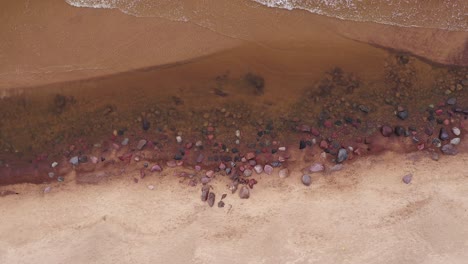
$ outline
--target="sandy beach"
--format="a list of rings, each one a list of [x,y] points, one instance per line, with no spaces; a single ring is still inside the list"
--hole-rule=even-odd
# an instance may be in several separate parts
[[[342,2],[304,1],[290,8],[266,1],[239,0],[177,1],[110,1],[96,9],[85,6],[103,1],[48,0],[41,1],[18,0],[0,3],[0,80],[0,263],[429,263],[465,263],[468,258],[468,197],[468,141],[468,31],[462,15],[468,11],[465,1],[433,1],[385,5],[348,1],[345,9]]]
[[[445,158],[437,162],[429,159],[426,153],[399,155],[388,153],[380,156],[363,159],[338,172],[313,174],[313,184],[309,187],[301,185],[297,171],[284,181],[276,175],[260,177],[262,184],[252,189],[250,199],[240,200],[237,194],[231,195],[226,189],[227,179],[217,178],[212,190],[218,197],[228,192],[225,208],[209,207],[200,200],[200,188],[187,186],[169,172],[150,176],[136,184],[131,179],[131,173],[122,179],[99,185],[78,185],[74,183],[43,185],[20,185],[7,187],[20,194],[2,197],[0,212],[2,216],[0,260],[4,263],[211,263],[363,263],[464,263],[468,250],[468,230],[466,226],[468,203],[466,196],[468,175],[466,169],[467,155]],[[402,183],[402,176],[409,173],[413,174],[413,181],[409,185]],[[52,186],[50,193],[43,194],[45,186]],[[155,185],[154,190],[148,190],[147,185]]]

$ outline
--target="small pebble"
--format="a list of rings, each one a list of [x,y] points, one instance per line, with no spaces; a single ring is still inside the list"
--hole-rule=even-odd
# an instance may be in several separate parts
[[[242,199],[248,199],[250,196],[250,192],[247,186],[242,186],[239,191],[239,197]]]
[[[340,163],[346,160],[347,160],[348,156],[347,150],[343,148],[339,149],[337,157],[337,162]]]
[[[208,197],[207,201],[209,206],[212,207],[213,207],[213,206],[215,202],[215,194],[212,192],[211,191],[208,195]]]
[[[392,135],[393,131],[392,127],[385,125],[383,127],[382,125],[381,132],[384,137],[390,137]]]
[[[446,105],[455,105],[457,101],[455,97],[450,97],[452,98],[447,99],[446,103],[448,104]]]
[[[49,186],[48,186],[42,191],[45,193],[49,193],[51,191],[51,187]]]
[[[259,165],[255,165],[254,168],[254,169],[257,174],[261,174],[263,171],[263,167],[262,166],[258,164]]]
[[[439,136],[440,140],[445,141],[443,140],[448,140],[449,138],[449,136],[445,128],[442,127],[440,130]]]
[[[409,115],[407,110],[402,110],[404,111],[400,111],[397,113],[397,117],[402,120],[406,120],[407,119]]]
[[[51,165],[52,168],[54,168],[59,164],[57,162],[53,162]]]
[[[313,164],[308,168],[309,172],[313,173],[323,171],[325,168],[323,164],[319,163],[315,163]]]
[[[149,190],[154,190],[155,186],[154,188],[154,185],[149,185],[147,186]]]
[[[431,152],[430,156],[432,160],[437,161],[439,160],[439,154],[435,152]]]
[[[446,155],[454,155],[458,154],[458,152],[456,148],[451,144],[446,144],[441,147],[441,151]]]
[[[222,208],[226,205],[225,204],[223,201],[219,201],[218,203],[218,207],[221,208]]]
[[[182,137],[180,136],[176,136],[176,139],[177,143],[181,143],[182,141]]]
[[[63,182],[64,181],[64,177],[60,176],[57,178],[58,183],[59,182]]]
[[[271,175],[273,172],[273,167],[270,165],[265,165],[264,168],[264,172],[269,175]]]
[[[281,151],[286,151],[286,147],[279,147],[278,150]]]
[[[244,172],[244,176],[246,177],[250,177],[252,174],[252,170],[248,169],[245,169]]]
[[[55,173],[53,172],[49,172],[48,175],[51,179],[52,178],[55,176]]]
[[[405,175],[402,179],[402,180],[405,184],[409,184],[412,180],[412,176],[413,178],[412,174],[407,174],[409,175]]]
[[[124,145],[128,145],[129,141],[129,138],[124,138],[121,143],[121,145],[126,146]]]
[[[333,166],[330,168],[330,171],[339,171],[343,168],[343,164],[337,164]]]
[[[289,170],[286,168],[282,169],[278,172],[279,177],[281,178],[285,178],[289,176]]]
[[[458,145],[460,142],[461,141],[460,138],[457,137],[452,139],[451,138],[450,143],[454,145]]]
[[[152,166],[150,171],[153,172],[161,172],[162,170],[162,168],[160,166],[156,164],[157,165],[154,165]]]
[[[453,127],[452,130],[453,134],[457,136],[459,136],[461,134],[461,130],[457,127]]]
[[[96,156],[91,156],[90,158],[92,163],[95,164],[97,164],[99,160]]]
[[[200,140],[196,142],[195,145],[197,147],[201,147],[203,145],[202,140],[201,142]]]
[[[79,160],[78,156],[76,156],[72,157],[69,161],[72,165],[76,165],[75,166],[79,164]]]
[[[311,182],[311,176],[309,175],[303,175],[301,179],[303,184],[306,186],[310,186]]]
[[[137,147],[138,151],[139,150],[143,149],[146,144],[147,144],[147,140],[143,139],[142,139],[138,142]]]

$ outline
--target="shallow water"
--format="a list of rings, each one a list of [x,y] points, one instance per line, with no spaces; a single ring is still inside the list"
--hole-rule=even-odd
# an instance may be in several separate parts
[[[217,15],[230,11],[229,6],[233,4],[256,7],[248,2],[254,2],[274,8],[279,8],[291,10],[298,9],[321,15],[347,20],[366,22],[371,22],[404,27],[420,27],[459,31],[468,31],[468,2],[461,0],[429,0],[408,1],[396,0],[374,1],[340,0],[264,0],[242,1],[184,1],[162,0],[155,1],[145,0],[65,0],[68,4],[78,7],[117,9],[127,14],[142,17],[159,17],[179,21],[188,21],[212,28],[219,29]],[[230,35],[234,32],[229,32],[229,28],[223,28],[222,33]],[[248,20],[248,17],[237,17],[241,20]]]

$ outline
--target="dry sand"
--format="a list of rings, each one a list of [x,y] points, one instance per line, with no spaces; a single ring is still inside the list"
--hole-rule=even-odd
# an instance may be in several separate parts
[[[250,200],[240,200],[237,194],[227,196],[225,208],[210,207],[200,201],[200,188],[181,183],[169,172],[164,176],[149,176],[136,185],[130,176],[107,184],[84,186],[71,183],[53,185],[51,193],[43,194],[44,185],[22,185],[3,187],[21,193],[1,198],[0,263],[465,263],[468,258],[468,199],[467,170],[468,154],[444,158],[437,162],[430,160],[424,151],[406,155],[386,154],[381,156],[364,158],[338,172],[313,175],[313,186],[305,187],[299,181],[300,175],[297,171],[283,181],[276,176],[262,176],[258,185],[252,190]],[[218,200],[222,193],[227,193],[224,179],[217,179],[214,189]],[[407,172],[414,175],[412,183],[407,185],[400,180]],[[148,184],[156,185],[154,191],[147,188]]]

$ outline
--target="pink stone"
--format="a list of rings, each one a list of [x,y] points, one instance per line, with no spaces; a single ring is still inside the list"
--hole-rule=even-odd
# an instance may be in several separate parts
[[[319,163],[315,163],[313,164],[308,168],[309,172],[313,172],[311,173],[323,171],[325,169],[323,165]]]
[[[253,152],[248,152],[245,156],[246,159],[249,160],[250,160],[255,158],[255,153]]]
[[[210,134],[206,137],[210,140],[213,140],[214,136],[215,135]]]
[[[197,171],[201,171],[201,166],[197,165],[195,167],[196,172]]]
[[[120,150],[120,146],[116,143],[112,143],[113,148],[118,150],[119,148]]]
[[[206,176],[210,178],[213,177],[214,173],[214,171],[212,170],[210,170],[206,172]]]
[[[224,163],[220,163],[218,167],[220,170],[224,170],[226,167],[226,165]]]
[[[425,146],[423,142],[422,144],[420,144],[416,147],[418,147],[418,150],[423,150]]]
[[[265,165],[264,168],[264,172],[269,175],[271,175],[273,172],[273,167],[270,165]]]
[[[158,165],[157,164],[153,166],[152,167],[150,171],[153,172],[161,172],[162,170],[162,168]]]
[[[182,166],[184,162],[182,161],[177,161],[176,164],[178,166]]]
[[[320,147],[323,149],[327,149],[328,147],[328,143],[324,140],[323,139],[320,143]]]
[[[98,163],[99,159],[95,156],[91,156],[90,158],[92,163],[94,164]]]
[[[260,165],[256,165],[255,164],[254,169],[257,174],[261,174],[263,171],[263,167]]]
[[[175,161],[173,160],[169,160],[171,161],[167,161],[167,163],[166,163],[168,167],[176,167],[177,165]]]

